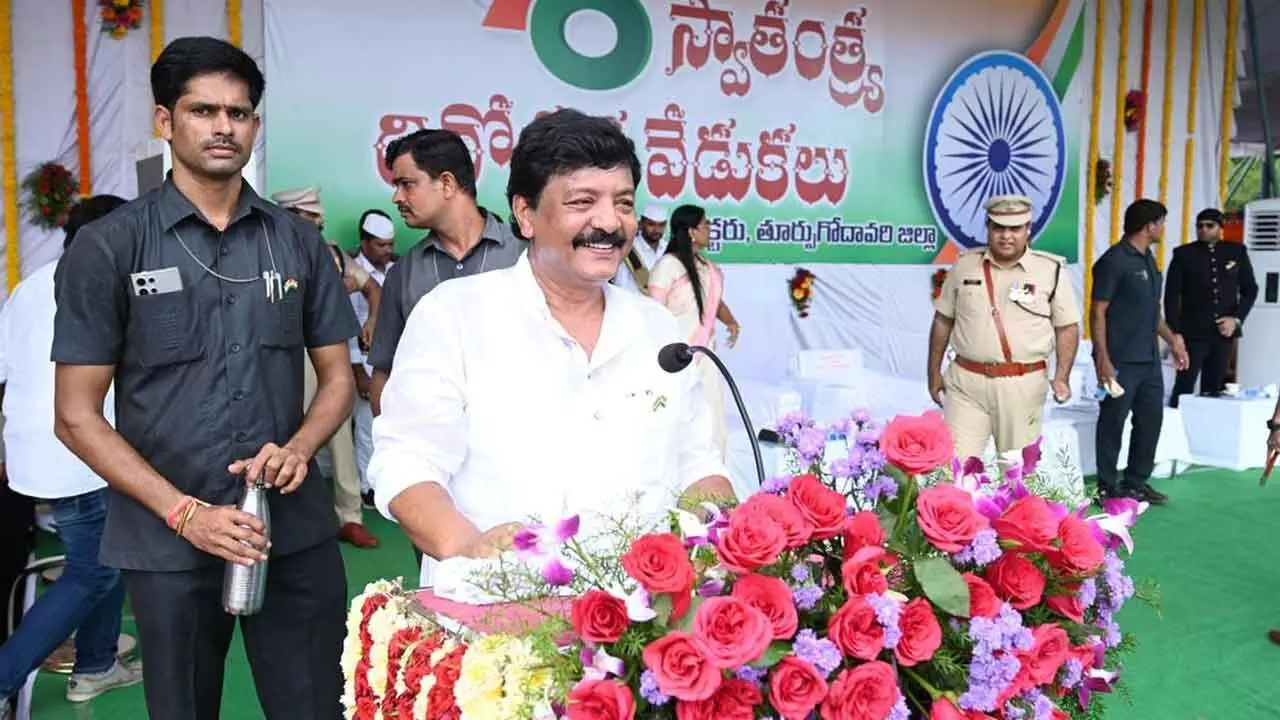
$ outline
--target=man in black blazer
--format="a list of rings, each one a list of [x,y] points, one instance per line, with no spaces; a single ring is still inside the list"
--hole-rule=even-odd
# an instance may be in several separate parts
[[[1188,367],[1178,373],[1171,394],[1170,406],[1177,407],[1180,395],[1193,392],[1199,375],[1201,395],[1215,395],[1223,392],[1231,348],[1257,296],[1258,287],[1245,247],[1239,244],[1221,242],[1223,215],[1219,210],[1210,208],[1199,212],[1196,222],[1197,241],[1175,248],[1168,270],[1164,302],[1166,321],[1170,328],[1184,337],[1190,362]]]

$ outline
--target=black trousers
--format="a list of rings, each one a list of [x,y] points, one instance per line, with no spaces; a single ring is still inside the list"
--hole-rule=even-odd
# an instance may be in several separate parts
[[[265,603],[261,613],[240,619],[244,642],[262,711],[268,720],[339,720],[343,715],[340,701],[343,685],[340,662],[346,620],[347,590],[344,566],[336,539],[300,552],[270,559]],[[223,562],[196,570],[173,572],[124,571],[122,575],[137,619],[140,644],[144,657],[144,688],[150,720],[217,720],[220,714],[226,657],[236,621],[221,608]]]
[[[0,484],[0,599],[0,607],[7,607],[9,594],[14,585],[22,576],[28,561],[28,556],[34,547],[34,502],[31,498],[14,492],[5,481]],[[21,602],[25,584],[17,590],[18,601],[12,620],[15,626],[21,618],[22,611]],[[8,619],[0,618],[0,643],[8,638]],[[27,582],[38,582],[28,578]]]
[[[1117,398],[1109,397],[1101,401],[1096,433],[1097,478],[1099,489],[1105,493],[1114,494],[1133,491],[1147,483],[1154,469],[1154,460],[1163,418],[1163,377],[1161,364],[1153,361],[1149,363],[1116,365],[1117,380],[1124,390],[1124,394]],[[1117,464],[1122,443],[1124,426],[1132,413],[1132,426],[1127,463],[1122,483],[1118,475]]]
[[[1179,395],[1194,393],[1197,377],[1200,379],[1200,394],[1218,394],[1224,390],[1230,355],[1234,339],[1219,335],[1209,338],[1186,338],[1186,344],[1189,360],[1188,368],[1177,373],[1171,394],[1170,407],[1178,407]]]

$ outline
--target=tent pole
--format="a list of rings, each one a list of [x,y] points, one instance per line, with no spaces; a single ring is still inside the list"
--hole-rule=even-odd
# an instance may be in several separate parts
[[[1260,70],[1259,50],[1260,46],[1254,4],[1253,0],[1245,0],[1247,30],[1249,37],[1251,62],[1263,134],[1264,152],[1264,161],[1262,169],[1261,197],[1270,198],[1276,196],[1275,158],[1269,114],[1266,102],[1265,82]],[[1223,122],[1229,122],[1229,118],[1222,118]]]

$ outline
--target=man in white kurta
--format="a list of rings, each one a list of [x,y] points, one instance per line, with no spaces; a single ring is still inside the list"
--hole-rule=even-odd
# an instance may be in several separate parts
[[[616,286],[642,293],[647,291],[648,275],[666,252],[669,241],[666,231],[668,216],[666,208],[656,204],[649,204],[638,222],[638,231],[633,242],[629,258],[621,264],[613,280]]]
[[[657,354],[664,345],[681,340],[673,316],[655,301],[608,284],[635,233],[634,188],[640,172],[632,144],[609,120],[561,110],[535,121],[523,133],[512,158],[511,205],[522,236],[530,240],[529,252],[511,268],[449,281],[422,299],[410,315],[374,427],[374,452],[369,469],[379,511],[399,522],[425,555],[422,586],[432,585],[432,558],[491,557],[502,550],[518,524],[535,518],[551,523],[568,515],[635,513],[657,520],[683,496],[732,499],[727,473],[713,440],[708,405],[701,400],[699,376],[691,367],[671,375],[658,367]],[[521,170],[530,166],[558,168],[549,178]]]

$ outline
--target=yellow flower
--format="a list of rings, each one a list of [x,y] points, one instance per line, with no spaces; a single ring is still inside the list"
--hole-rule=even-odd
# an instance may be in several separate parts
[[[130,4],[130,0],[114,0],[114,4],[116,8],[124,9],[128,8]]]
[[[455,698],[464,720],[514,720],[530,717],[536,702],[550,685],[552,674],[540,668],[542,662],[527,640],[504,635],[492,635],[481,639],[469,647],[463,658],[459,680],[455,686]]]

